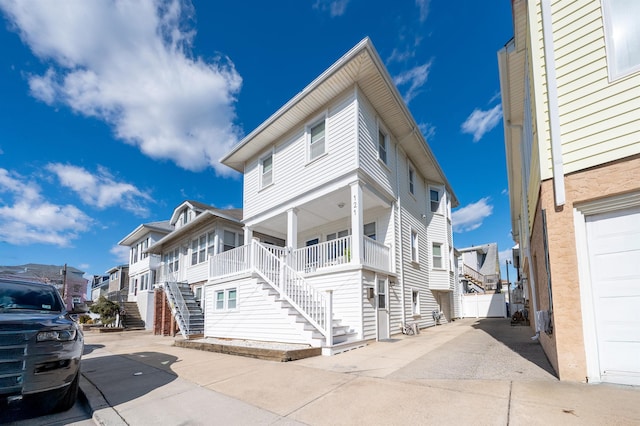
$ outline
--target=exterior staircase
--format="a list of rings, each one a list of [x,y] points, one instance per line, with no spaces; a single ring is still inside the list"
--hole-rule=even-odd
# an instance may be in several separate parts
[[[129,330],[136,329],[145,329],[145,323],[142,319],[139,312],[138,306],[136,302],[123,302],[119,305],[126,311],[126,315],[123,321],[124,327]]]
[[[174,317],[184,338],[189,339],[204,336],[204,316],[202,311],[195,298],[190,286],[186,283],[166,282],[164,288],[168,300]]]

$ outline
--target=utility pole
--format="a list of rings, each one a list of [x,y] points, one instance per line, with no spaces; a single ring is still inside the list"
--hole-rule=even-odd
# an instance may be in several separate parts
[[[65,303],[66,305],[66,301],[67,285],[67,264],[65,263],[61,272],[61,273],[63,276],[63,287],[62,291],[63,293],[62,295],[64,301],[65,299]]]

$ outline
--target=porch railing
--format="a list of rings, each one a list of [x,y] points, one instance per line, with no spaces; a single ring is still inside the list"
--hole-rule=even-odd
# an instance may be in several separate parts
[[[244,245],[210,257],[210,266],[209,277],[226,277],[246,273],[250,271],[250,245]]]
[[[391,270],[390,257],[390,248],[385,245],[366,236],[363,237],[363,247],[364,251],[363,256],[363,263],[368,266],[382,270]]]
[[[305,272],[312,272],[320,268],[349,263],[351,259],[351,237],[347,236],[329,241],[298,249],[293,251],[293,259],[292,266],[296,271]]]

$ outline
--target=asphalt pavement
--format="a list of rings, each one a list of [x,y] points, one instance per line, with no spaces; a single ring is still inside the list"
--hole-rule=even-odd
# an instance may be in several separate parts
[[[559,382],[539,345],[530,339],[531,329],[511,325],[507,319],[466,319],[424,330],[417,336],[400,335],[331,357],[321,356],[283,363],[176,347],[173,338],[157,336],[145,331],[102,334],[90,332],[85,334],[85,355],[83,359],[81,389],[86,396],[97,424],[108,425],[190,424],[259,425],[301,424],[318,425],[400,424],[549,425],[561,424],[592,425],[640,425],[640,387]]]

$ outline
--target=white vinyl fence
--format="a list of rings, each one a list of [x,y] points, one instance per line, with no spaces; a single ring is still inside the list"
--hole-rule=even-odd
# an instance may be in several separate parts
[[[506,318],[507,316],[505,294],[476,294],[466,294],[462,297],[463,307],[463,317],[470,318],[480,318],[499,317]]]

